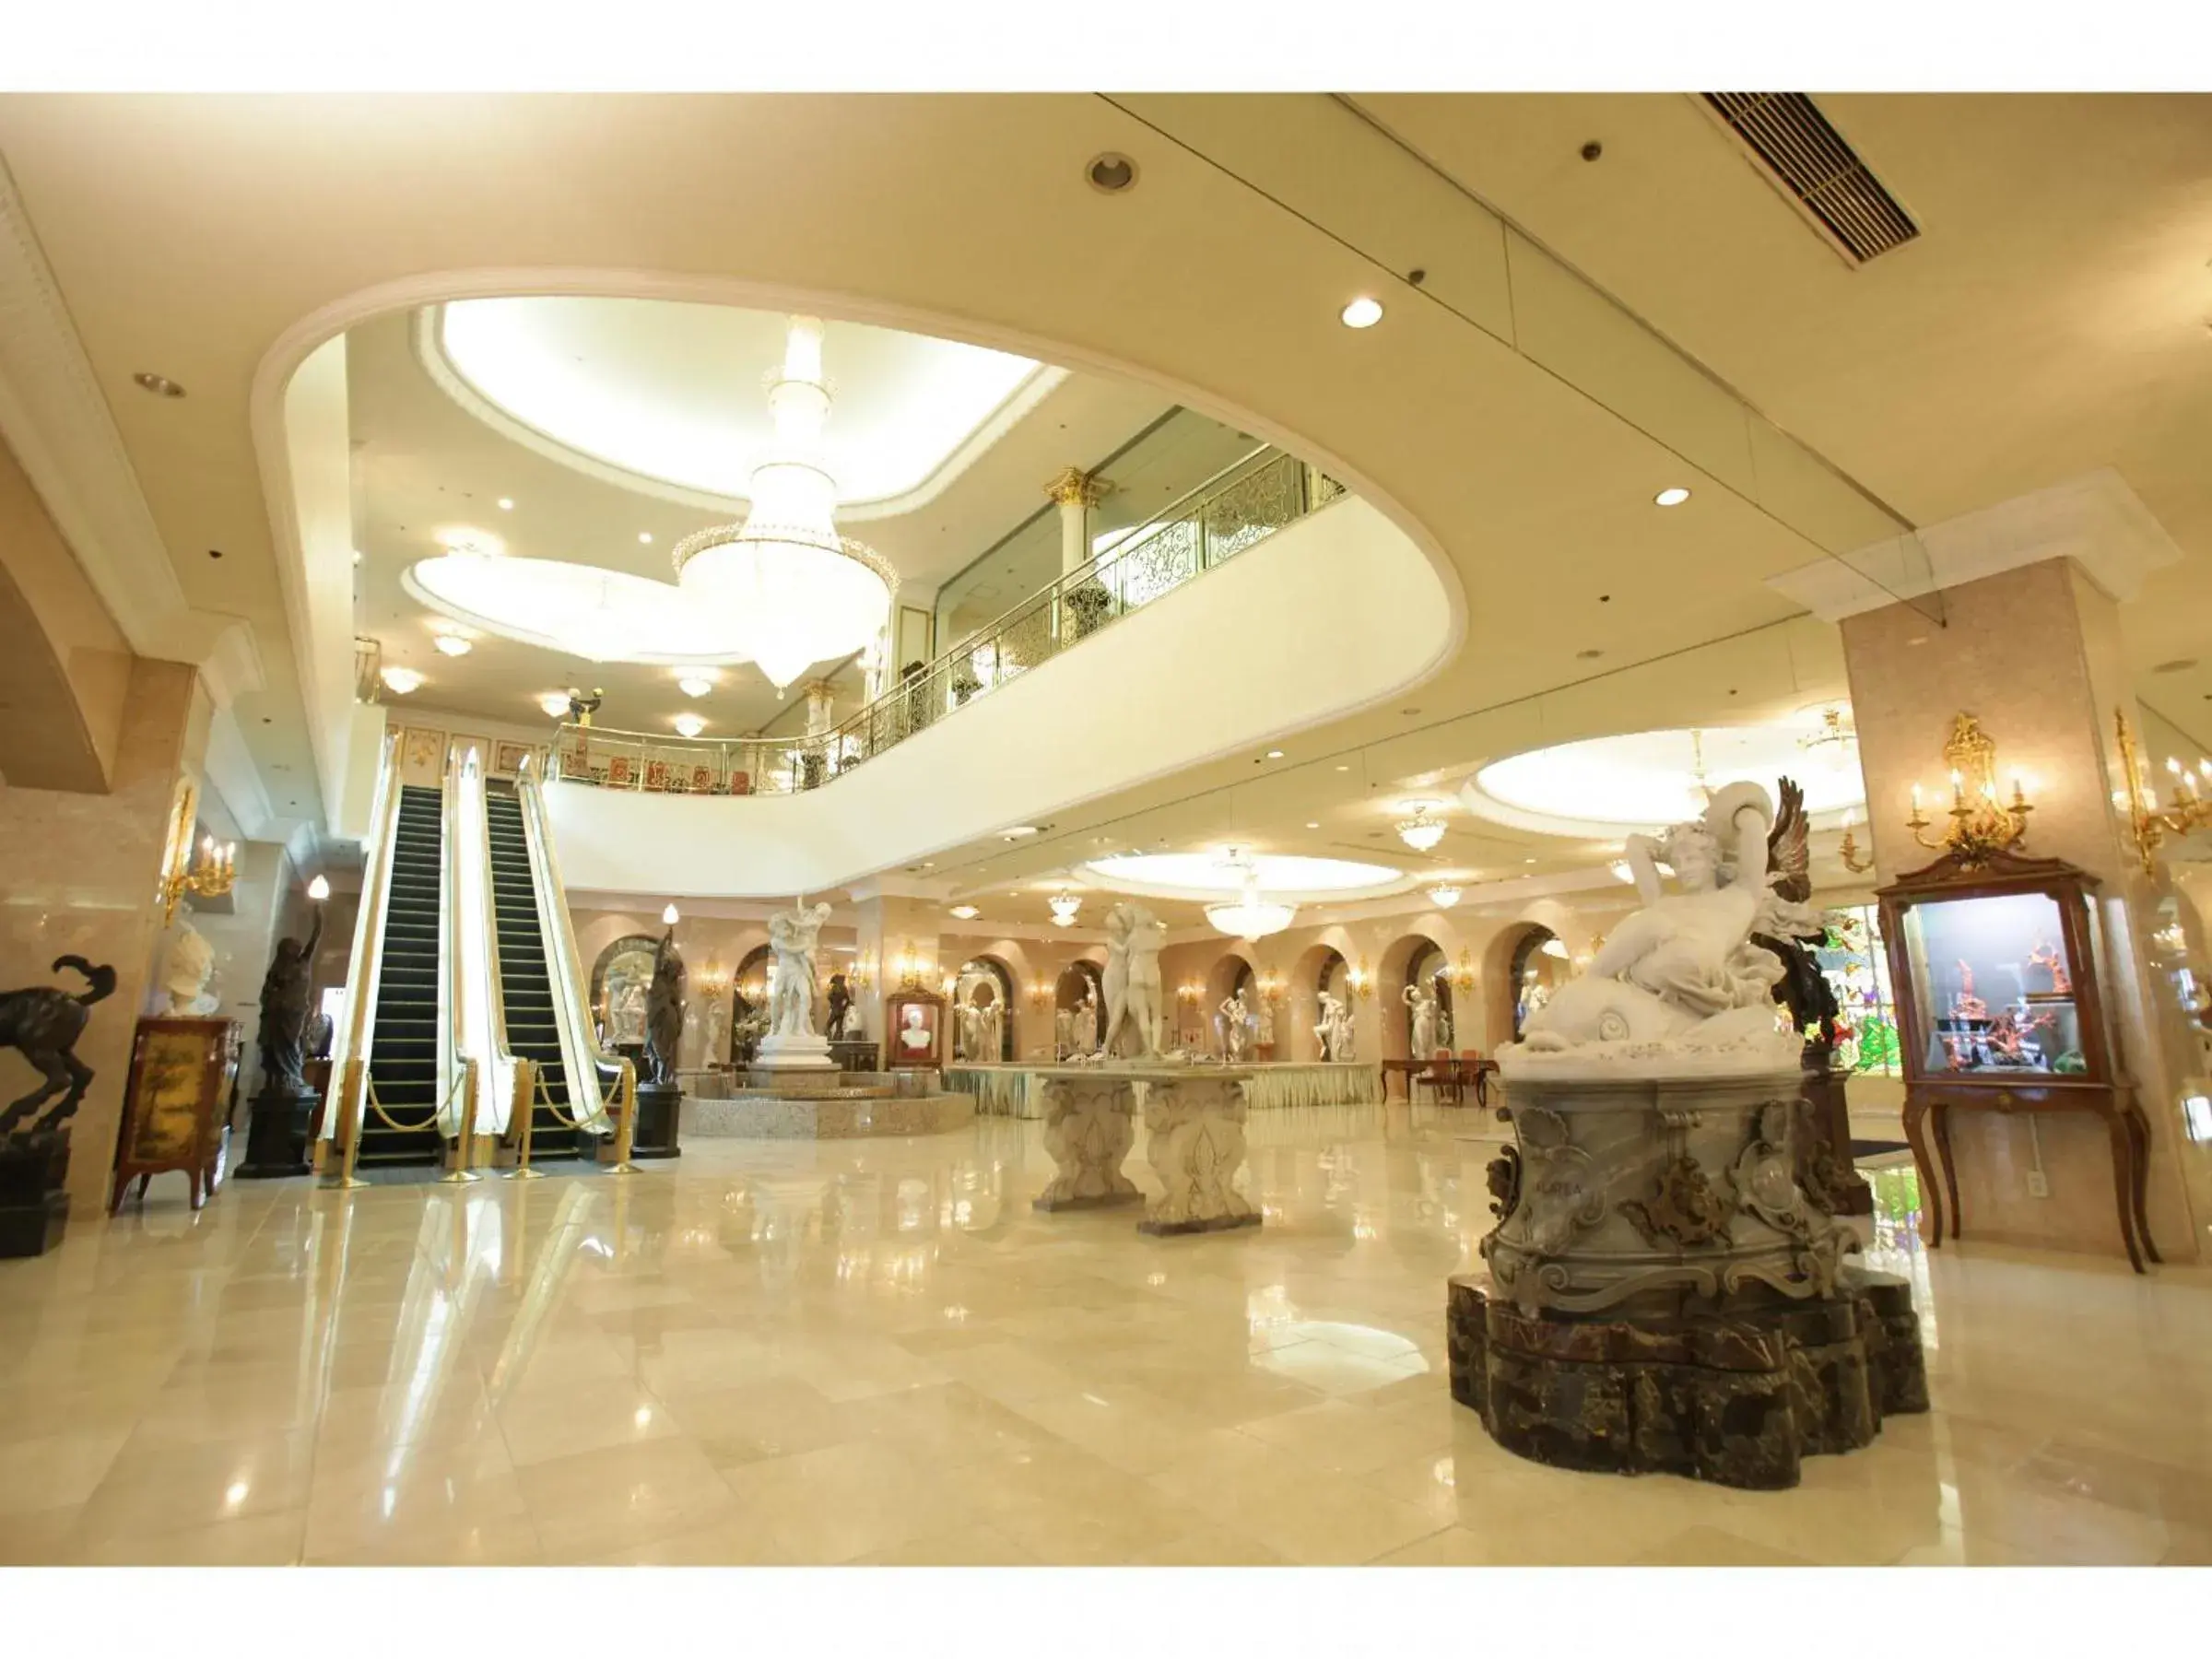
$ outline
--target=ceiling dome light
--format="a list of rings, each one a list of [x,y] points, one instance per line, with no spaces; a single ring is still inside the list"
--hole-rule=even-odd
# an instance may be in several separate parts
[[[1448,909],[1455,906],[1461,896],[1462,889],[1456,885],[1443,883],[1428,888],[1428,897],[1441,909]]]
[[[1429,815],[1441,805],[1432,801],[1420,801],[1410,804],[1412,817],[1394,825],[1397,833],[1406,845],[1418,852],[1427,852],[1436,846],[1445,832],[1445,824]]]
[[[719,526],[685,537],[673,551],[679,586],[724,613],[744,637],[747,653],[781,690],[813,664],[860,650],[877,638],[891,616],[898,576],[870,547],[840,535],[832,522],[838,485],[820,462],[821,434],[832,404],[822,372],[822,325],[818,319],[794,316],[790,321],[782,374],[769,390],[776,439],[768,457],[753,469],[748,494],[752,508],[743,524]]]
[[[512,511],[515,504],[512,498],[501,497],[498,499],[497,505],[500,511]]]
[[[1657,493],[1653,499],[1656,505],[1663,507],[1672,507],[1687,501],[1690,497],[1690,489],[1681,487],[1669,487]]]
[[[706,677],[698,675],[688,675],[678,679],[678,687],[688,697],[698,699],[706,696],[714,688],[715,681]]]
[[[1284,930],[1295,917],[1295,906],[1261,898],[1256,869],[1243,850],[1230,847],[1219,862],[1221,867],[1241,879],[1241,896],[1234,901],[1211,903],[1205,908],[1208,923],[1224,935],[1253,941]]]
[[[962,904],[950,907],[948,913],[957,918],[965,921],[975,919],[981,912],[974,905]]]
[[[468,654],[473,648],[471,641],[458,634],[440,633],[434,637],[432,643],[436,650],[450,657],[460,657]]]
[[[1347,303],[1340,314],[1341,320],[1346,326],[1357,329],[1370,328],[1380,321],[1383,313],[1383,308],[1380,301],[1367,296],[1360,296]]]
[[[678,734],[687,738],[696,738],[705,730],[706,722],[701,716],[687,712],[676,716],[672,724]]]
[[[562,691],[541,694],[537,700],[538,705],[547,715],[555,718],[564,718],[570,711],[571,701],[568,692]]]
[[[414,669],[396,665],[384,667],[382,671],[381,677],[384,685],[394,693],[404,696],[412,693],[424,683],[425,676]]]
[[[1078,896],[1065,893],[1057,893],[1048,900],[1056,924],[1064,926],[1072,924],[1079,911],[1082,900]]]

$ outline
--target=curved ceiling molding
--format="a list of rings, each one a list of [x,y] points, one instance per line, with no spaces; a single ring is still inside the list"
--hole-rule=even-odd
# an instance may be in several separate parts
[[[1090,882],[1110,891],[1157,898],[1207,900],[1237,897],[1243,889],[1243,878],[1226,865],[1226,849],[1200,853],[1122,854],[1088,861],[1080,867]],[[1320,857],[1257,853],[1250,855],[1257,891],[1266,898],[1296,902],[1347,900],[1392,896],[1418,886],[1428,877],[1410,875],[1394,866]]]
[[[1786,774],[1802,785],[1815,825],[1831,824],[1845,811],[1864,805],[1864,786],[1855,753],[1833,744],[1806,747],[1820,730],[1818,710],[1795,720],[1764,724],[1649,731],[1602,736],[1531,750],[1485,764],[1460,790],[1467,810],[1489,821],[1540,833],[1609,840],[1685,820],[1703,810],[1704,789],[1740,780],[1759,782],[1771,792],[1776,779]]]
[[[421,308],[410,321],[416,358],[435,384],[475,418],[531,451],[599,481],[708,512],[742,513],[747,503],[742,487],[770,434],[759,382],[779,362],[786,312],[652,299],[541,294],[461,300]],[[1000,351],[924,334],[830,319],[826,355],[838,404],[826,438],[828,468],[841,482],[840,518],[856,522],[892,518],[927,506],[1067,377],[1067,371]]]
[[[752,660],[739,645],[724,610],[700,605],[675,585],[597,566],[456,552],[418,561],[401,576],[404,591],[430,609],[484,632],[594,661],[666,665],[732,665]]]

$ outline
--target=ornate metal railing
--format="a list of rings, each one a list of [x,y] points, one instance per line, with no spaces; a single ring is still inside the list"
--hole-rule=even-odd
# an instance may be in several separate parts
[[[1264,449],[1241,461],[969,637],[833,728],[818,734],[785,737],[691,738],[564,724],[551,749],[551,769],[560,778],[635,790],[719,794],[793,792],[817,787],[1015,679],[1041,664],[1345,495],[1344,486],[1293,456]]]

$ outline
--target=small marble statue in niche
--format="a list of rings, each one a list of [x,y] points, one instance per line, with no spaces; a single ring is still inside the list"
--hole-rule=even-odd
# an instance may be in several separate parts
[[[1410,1011],[1410,1053],[1413,1058],[1426,1060],[1433,1057],[1438,1041],[1438,999],[1428,986],[1417,982],[1403,988],[1403,999]]]
[[[1222,1023],[1224,1058],[1231,1064],[1241,1063],[1245,1059],[1251,1018],[1242,991],[1239,989],[1220,1004],[1218,1011]]]
[[[1272,1001],[1263,994],[1256,1015],[1257,1028],[1257,1045],[1262,1053],[1271,1058],[1276,1041],[1276,1013]]]
[[[1332,994],[1324,990],[1318,996],[1319,1018],[1313,1029],[1321,1059],[1325,1063],[1341,1057],[1335,1051],[1345,1005]]]

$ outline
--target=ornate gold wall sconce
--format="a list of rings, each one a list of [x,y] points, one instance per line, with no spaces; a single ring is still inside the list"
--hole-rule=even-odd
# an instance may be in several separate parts
[[[1999,800],[1995,780],[1995,745],[1971,714],[1959,713],[1944,749],[1954,799],[1947,813],[1951,822],[1936,840],[1924,833],[1933,823],[1923,809],[1920,785],[1912,785],[1913,811],[1906,825],[1921,846],[1950,855],[1963,869],[1979,867],[1999,853],[2013,850],[2024,841],[2030,806],[2019,778],[2013,778],[2010,804]]]
[[[211,836],[203,837],[196,851],[192,844],[192,832],[196,821],[196,788],[188,781],[180,784],[175,800],[159,885],[159,895],[164,906],[164,926],[171,923],[182,896],[188,892],[202,897],[220,897],[231,891],[235,884],[235,841],[218,845]]]
[[[1029,1002],[1033,1009],[1041,1010],[1045,1007],[1052,994],[1052,989],[1041,981],[1031,981],[1028,988]]]
[[[2156,851],[2171,836],[2183,836],[2212,823],[2212,802],[2200,793],[2198,777],[2171,756],[2166,765],[2173,780],[2174,806],[2160,807],[2147,768],[2124,712],[2115,710],[2115,729],[2126,789],[2126,808],[2140,866],[2147,876],[2154,873]],[[2212,762],[2200,760],[2199,767],[2208,786],[2212,784]]]
[[[1271,971],[1261,975],[1258,982],[1259,994],[1265,1001],[1272,1005],[1278,1005],[1283,1001],[1286,988],[1279,977]]]
[[[1855,839],[1855,813],[1847,811],[1844,816],[1841,839],[1838,850],[1840,858],[1845,868],[1853,874],[1864,874],[1873,868],[1875,861],[1869,853],[1863,855]]]
[[[1179,1001],[1187,1006],[1194,1006],[1204,996],[1204,987],[1196,982],[1187,982],[1179,986],[1176,994]]]
[[[1451,982],[1454,990],[1462,994],[1471,994],[1475,989],[1477,976],[1469,950],[1463,947],[1451,975]]]
[[[1349,970],[1347,976],[1347,986],[1352,995],[1360,1000],[1370,999],[1373,994],[1373,974],[1364,955],[1356,967]]]

